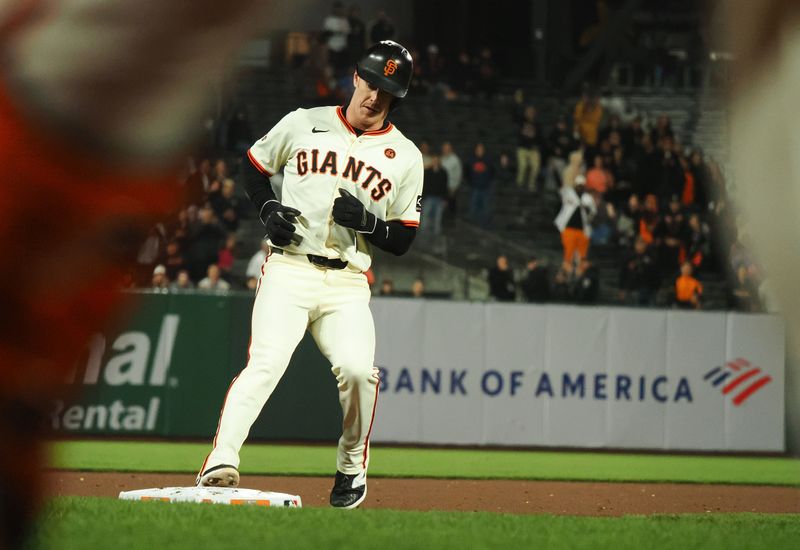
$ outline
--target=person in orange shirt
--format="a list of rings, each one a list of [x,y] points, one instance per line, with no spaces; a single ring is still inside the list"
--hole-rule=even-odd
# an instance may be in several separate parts
[[[701,305],[700,300],[703,290],[702,284],[692,276],[693,268],[689,262],[684,262],[681,267],[681,275],[676,279],[675,288],[675,303],[679,308],[688,309],[701,309]]]
[[[607,171],[603,164],[603,158],[599,155],[595,155],[592,168],[586,173],[586,188],[591,191],[601,196],[605,195],[611,186],[611,176],[608,170]]]

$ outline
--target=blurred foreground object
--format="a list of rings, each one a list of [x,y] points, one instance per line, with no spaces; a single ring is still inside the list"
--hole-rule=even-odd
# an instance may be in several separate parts
[[[732,90],[732,157],[735,161],[737,201],[746,221],[738,230],[753,244],[758,259],[762,263],[781,310],[789,323],[788,342],[796,358],[800,337],[800,295],[797,291],[797,275],[800,271],[800,214],[800,111],[797,107],[800,94],[800,3],[793,0],[730,0],[719,3],[723,38],[735,56],[735,83]],[[795,454],[800,452],[800,408],[796,395],[800,390],[800,378],[790,352],[787,368],[787,445]]]
[[[236,50],[252,33],[267,2],[247,0],[231,5],[205,0],[163,2],[114,0],[68,2],[13,0],[0,5],[0,161],[4,177],[0,192],[0,255],[17,259],[0,269],[0,298],[4,311],[0,350],[0,438],[4,443],[0,469],[7,474],[0,488],[0,549],[20,546],[41,497],[44,415],[90,335],[109,321],[120,306],[119,282],[127,262],[132,261],[144,230],[178,203],[173,164],[190,140],[217,80]]]

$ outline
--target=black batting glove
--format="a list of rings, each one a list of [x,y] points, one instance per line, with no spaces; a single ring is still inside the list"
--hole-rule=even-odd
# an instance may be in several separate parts
[[[299,245],[302,240],[300,236],[295,234],[295,225],[297,216],[301,215],[301,212],[293,208],[282,205],[277,201],[270,201],[263,206],[259,216],[266,229],[266,237],[276,246],[280,247],[292,244]]]
[[[332,214],[334,222],[344,227],[350,228],[362,233],[372,233],[376,225],[376,219],[374,215],[370,213],[358,199],[347,191],[343,189],[339,189],[340,197],[336,198],[333,205]]]

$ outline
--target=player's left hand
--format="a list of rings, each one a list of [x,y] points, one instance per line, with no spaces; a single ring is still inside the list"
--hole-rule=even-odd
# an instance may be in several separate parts
[[[370,233],[374,230],[376,222],[375,216],[369,212],[357,198],[344,189],[339,189],[340,196],[334,202],[332,211],[333,219],[336,223],[344,227],[350,228],[363,233]]]

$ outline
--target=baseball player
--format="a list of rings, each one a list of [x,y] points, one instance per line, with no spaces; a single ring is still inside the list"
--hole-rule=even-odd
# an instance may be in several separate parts
[[[244,170],[248,194],[257,208],[271,246],[271,254],[262,267],[252,315],[252,337],[246,366],[230,385],[222,410],[212,449],[196,479],[200,486],[238,486],[239,451],[252,425],[281,378],[299,341],[307,328],[330,363],[338,386],[343,415],[343,433],[338,443],[337,470],[329,502],[336,508],[355,509],[366,497],[366,474],[369,461],[369,439],[375,413],[379,378],[373,363],[375,342],[374,325],[369,307],[370,291],[364,272],[370,267],[372,245],[400,256],[410,248],[419,224],[423,176],[422,154],[386,117],[407,92],[412,73],[412,58],[404,46],[387,40],[371,46],[357,64],[353,80],[355,91],[345,106],[299,109],[288,114],[248,151]],[[277,194],[271,186],[269,178],[283,169],[285,178]]]

